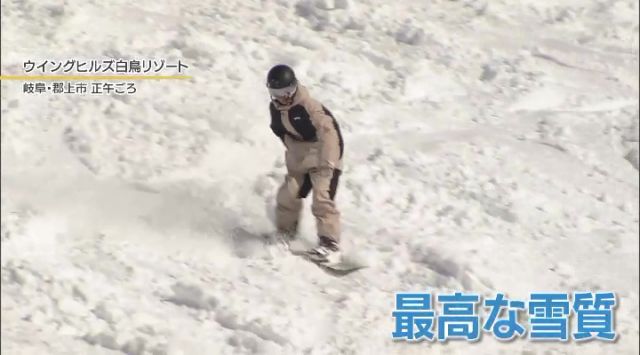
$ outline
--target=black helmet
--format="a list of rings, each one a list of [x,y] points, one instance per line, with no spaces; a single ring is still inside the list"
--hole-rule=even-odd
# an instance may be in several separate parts
[[[267,78],[267,87],[271,89],[281,89],[287,87],[295,86],[297,84],[297,80],[294,72],[292,68],[288,66],[283,64],[279,64],[271,68],[268,73]]]

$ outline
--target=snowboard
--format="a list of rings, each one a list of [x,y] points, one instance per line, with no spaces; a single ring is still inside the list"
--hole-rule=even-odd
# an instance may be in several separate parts
[[[333,263],[319,262],[311,257],[309,253],[314,246],[309,244],[309,242],[299,238],[289,241],[284,240],[273,233],[261,233],[255,236],[262,240],[266,246],[271,247],[276,246],[279,250],[291,253],[293,255],[299,256],[304,259],[315,264],[330,274],[337,276],[343,276],[368,267],[368,264],[361,255],[351,252],[342,253],[340,260]]]
[[[346,275],[356,271],[367,267],[368,266],[363,260],[352,253],[343,253],[338,261],[332,262],[321,262],[313,258],[310,253],[311,249],[297,249],[290,246],[289,250],[292,254],[300,256],[309,261],[317,265],[330,273],[338,275]]]
[[[310,257],[309,256],[308,252],[304,252],[303,256],[308,260],[323,268],[332,272],[336,274],[345,275],[367,267],[367,265],[362,263],[357,260],[354,260],[347,255],[342,255],[341,259],[337,262],[319,262]]]

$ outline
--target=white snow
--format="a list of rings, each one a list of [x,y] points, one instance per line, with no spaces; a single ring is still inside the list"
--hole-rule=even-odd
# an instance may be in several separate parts
[[[2,81],[1,179],[2,297],[2,354],[418,354],[637,354],[639,333],[638,216],[638,1],[604,1],[418,1],[282,0],[158,2],[154,1],[2,0],[2,74],[21,74],[24,60],[130,58],[183,60],[194,80],[142,82],[133,96],[23,95],[21,82]],[[329,275],[316,266],[262,242],[260,234],[270,231],[274,194],[284,174],[282,145],[269,131],[268,95],[263,85],[267,69],[281,61],[294,66],[300,79],[338,118],[346,141],[345,170],[338,194],[344,225],[344,248],[364,253],[372,266],[343,278]],[[615,325],[619,338],[613,345],[597,341],[579,345],[519,340],[501,344],[486,333],[480,342],[412,343],[392,342],[394,292],[423,290],[437,294],[462,290],[489,296],[498,291],[525,300],[532,291],[612,290],[619,296]],[[306,241],[313,242],[314,224],[307,203],[302,228]]]

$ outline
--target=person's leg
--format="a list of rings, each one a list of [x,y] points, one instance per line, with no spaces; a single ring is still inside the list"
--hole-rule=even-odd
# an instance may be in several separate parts
[[[282,233],[292,237],[296,234],[302,207],[302,198],[305,198],[311,188],[311,181],[308,174],[293,174],[289,173],[285,178],[285,180],[279,189],[276,198],[276,227],[279,233]]]
[[[337,245],[340,240],[340,215],[335,203],[335,197],[337,190],[339,178],[341,171],[333,169],[315,169],[309,172],[313,193],[312,212],[316,219],[317,232],[320,239],[321,244],[323,244],[323,240],[329,242],[333,242]]]

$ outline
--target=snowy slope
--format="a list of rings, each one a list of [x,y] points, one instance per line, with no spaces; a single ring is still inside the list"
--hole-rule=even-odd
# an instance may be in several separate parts
[[[2,354],[419,354],[638,354],[639,285],[638,264],[638,5],[637,1],[445,0],[388,2],[368,0],[274,1],[156,1],[2,0],[2,74],[21,74],[23,61],[53,59],[160,58],[187,62],[192,81],[142,82],[133,96],[23,95],[21,82],[2,81],[2,207]],[[271,65],[282,61],[294,66],[300,78],[337,116],[346,140],[345,170],[338,197],[344,219],[344,248],[364,251],[372,267],[339,279],[300,259],[262,244],[257,235],[271,229],[269,213],[285,168],[281,144],[270,132],[264,77]],[[486,334],[479,343],[411,344],[391,341],[394,292],[422,290],[436,294],[461,290],[526,298],[531,291],[611,290],[617,292],[616,343],[556,344],[517,340],[503,345]],[[307,208],[303,226],[306,240],[314,240],[313,220]]]

